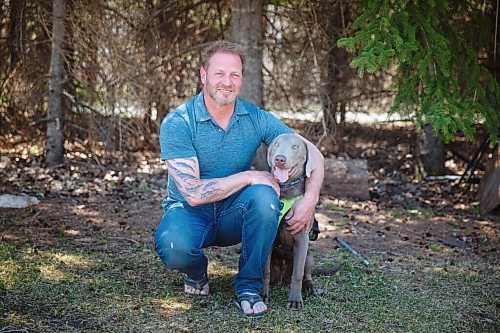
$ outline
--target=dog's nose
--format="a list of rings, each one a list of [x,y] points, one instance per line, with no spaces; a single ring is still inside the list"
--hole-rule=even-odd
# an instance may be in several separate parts
[[[286,157],[282,155],[277,155],[275,158],[275,164],[281,166],[285,164],[286,162]]]

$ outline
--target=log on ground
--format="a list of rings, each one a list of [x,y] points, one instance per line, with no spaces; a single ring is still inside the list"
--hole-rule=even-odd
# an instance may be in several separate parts
[[[344,160],[327,158],[325,161],[325,175],[322,189],[322,193],[333,196],[348,197],[363,200],[369,200],[369,176],[367,163],[367,159],[358,159]]]

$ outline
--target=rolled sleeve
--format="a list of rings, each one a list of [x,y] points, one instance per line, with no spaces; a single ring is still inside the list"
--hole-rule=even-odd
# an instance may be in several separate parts
[[[160,129],[160,137],[159,137],[161,152],[161,160],[180,158],[196,157],[196,152],[193,145],[191,132],[189,125],[183,117],[179,113],[174,110],[163,120]]]

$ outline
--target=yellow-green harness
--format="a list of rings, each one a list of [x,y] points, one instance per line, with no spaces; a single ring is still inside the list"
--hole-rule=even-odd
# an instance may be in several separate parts
[[[282,207],[280,211],[280,213],[281,211],[278,223],[279,222],[280,224],[284,217],[288,212],[296,201],[303,197],[303,195],[300,195],[289,199],[281,198],[280,199],[281,204],[282,202]]]
[[[278,221],[278,224],[280,224],[283,218],[286,214],[291,208],[296,201],[303,197],[303,194],[302,194],[295,197],[287,199],[283,198],[280,197],[280,201],[282,205],[281,209],[280,210],[280,217]],[[282,190],[287,189],[298,184],[299,183],[305,180],[305,176],[301,176],[301,177],[287,184],[280,184],[280,189]]]
[[[280,215],[278,222],[279,226],[280,225],[284,217],[288,212],[294,204],[294,203],[300,199],[305,195],[302,194],[295,197],[287,199],[283,198],[279,198],[282,205],[281,204]],[[313,225],[309,233],[309,239],[314,242],[318,237],[319,232],[318,221],[314,218]],[[280,185],[280,189],[285,189],[295,185],[304,180],[303,176],[289,184],[284,185]],[[286,248],[289,250],[293,249],[291,247],[284,245],[279,245],[278,236],[275,241],[275,243],[275,245]],[[278,241],[278,244],[276,244],[276,241]]]
[[[286,215],[296,201],[303,197],[303,194],[289,199],[280,198],[280,202],[282,203],[282,207],[280,211],[280,215],[279,219],[278,224],[281,224],[285,215]],[[317,220],[314,218],[313,224],[311,229],[309,233],[309,240],[313,241],[317,240],[318,236],[320,232]],[[287,250],[291,251],[292,247],[284,245],[280,245],[278,236],[275,241],[275,246],[279,246]]]

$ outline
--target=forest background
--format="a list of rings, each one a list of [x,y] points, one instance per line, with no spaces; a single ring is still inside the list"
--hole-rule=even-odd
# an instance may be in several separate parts
[[[326,0],[225,1],[209,0],[84,1],[80,0],[1,0],[0,5],[0,193],[33,195],[41,204],[24,209],[0,209],[1,331],[110,331],[207,330],[205,322],[213,320],[213,331],[226,331],[228,321],[243,331],[330,331],[334,327],[352,331],[494,331],[499,328],[498,217],[481,213],[477,196],[478,184],[495,158],[499,134],[498,1],[377,0],[373,1]],[[236,253],[216,248],[209,253],[216,296],[199,304],[195,299],[183,299],[178,290],[179,278],[174,272],[164,272],[152,249],[151,235],[161,215],[160,200],[164,196],[166,171],[158,157],[158,129],[163,116],[199,91],[200,50],[212,41],[221,39],[237,40],[247,49],[248,63],[242,96],[281,117],[292,127],[318,145],[328,159],[367,159],[371,200],[363,201],[323,194],[317,213],[323,233],[315,247],[321,265],[342,261],[345,267],[337,277],[318,278],[327,293],[296,318],[279,307],[286,290],[278,290],[271,317],[249,328],[235,313],[223,313],[214,321],[210,312],[227,307]],[[370,257],[378,269],[368,272],[333,241],[338,234]],[[359,124],[362,115],[389,120]],[[150,285],[165,285],[157,290]]]

